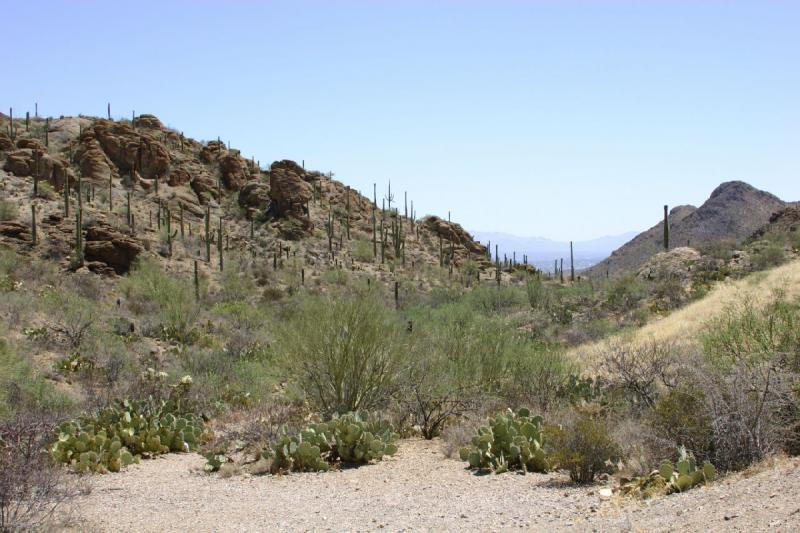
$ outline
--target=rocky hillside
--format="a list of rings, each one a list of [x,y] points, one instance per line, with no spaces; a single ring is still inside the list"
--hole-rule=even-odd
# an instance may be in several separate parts
[[[172,270],[192,271],[195,260],[206,273],[220,270],[226,257],[245,253],[278,267],[290,262],[311,279],[332,268],[364,270],[387,282],[398,272],[420,273],[425,265],[444,267],[453,276],[486,268],[484,248],[459,225],[432,216],[420,221],[404,198],[366,197],[321,172],[307,170],[293,161],[276,161],[268,169],[218,140],[200,143],[164,126],[156,116],[142,114],[133,120],[115,121],[83,116],[25,120],[0,116],[0,201],[0,243],[59,262],[64,268],[89,270],[107,275],[124,274],[138,256],[156,257]]]
[[[689,246],[696,247],[724,241],[740,242],[749,237],[757,230],[769,222],[772,215],[789,205],[770,193],[757,189],[742,181],[725,182],[714,190],[708,200],[698,208],[688,205],[675,207],[669,212],[671,246]],[[663,220],[613,252],[611,256],[587,271],[591,275],[616,274],[639,270],[651,256],[663,250]]]

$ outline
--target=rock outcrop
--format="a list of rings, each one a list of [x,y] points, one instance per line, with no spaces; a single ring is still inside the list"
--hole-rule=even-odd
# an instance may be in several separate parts
[[[81,138],[81,143],[86,143],[92,138],[96,139],[103,151],[119,170],[123,174],[135,171],[134,179],[140,177],[150,180],[154,179],[158,176],[166,176],[169,170],[170,162],[169,150],[151,133],[135,130],[126,124],[102,120],[98,120],[93,126],[85,130]]]
[[[219,164],[222,177],[222,184],[228,190],[240,190],[246,184],[250,177],[250,170],[245,160],[235,153],[228,152],[219,159]]]
[[[464,230],[462,226],[456,223],[447,221],[433,215],[425,218],[421,221],[425,226],[436,235],[441,237],[446,243],[453,242],[454,244],[462,247],[472,254],[486,255],[486,247],[475,241],[469,233]]]
[[[270,195],[272,202],[270,209],[271,214],[279,218],[288,218],[293,219],[299,223],[299,229],[288,236],[293,237],[297,234],[311,232],[313,225],[308,215],[308,202],[313,198],[313,190],[311,186],[305,179],[305,171],[293,161],[283,160],[272,164],[270,171]]]
[[[97,262],[102,263],[113,269],[118,274],[128,273],[133,262],[144,249],[138,240],[122,233],[105,222],[96,221],[87,226],[85,235],[84,256],[87,262]]]
[[[238,204],[247,211],[248,218],[254,218],[260,212],[266,209],[270,201],[269,188],[266,183],[259,181],[249,181],[240,191],[238,197]]]

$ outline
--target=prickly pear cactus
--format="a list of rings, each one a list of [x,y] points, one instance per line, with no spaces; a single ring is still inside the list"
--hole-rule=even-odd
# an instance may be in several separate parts
[[[155,406],[146,402],[125,401],[116,401],[93,417],[85,416],[63,423],[56,428],[50,452],[55,461],[68,465],[77,472],[117,472],[123,467],[148,457],[171,452],[189,451],[196,448],[205,431],[202,419],[194,414],[178,415],[163,411],[164,404]]]
[[[620,489],[623,494],[639,496],[646,499],[658,495],[685,491],[697,486],[713,481],[716,477],[716,469],[712,464],[707,462],[698,468],[694,458],[682,446],[679,451],[679,460],[674,466],[671,461],[665,461],[655,470],[648,475],[636,478],[622,485]]]
[[[488,425],[479,428],[477,434],[472,438],[471,446],[460,449],[460,459],[469,463],[469,468],[478,469],[489,469],[498,474],[511,470],[518,470],[524,472],[547,472],[548,465],[543,445],[542,417],[531,415],[528,409],[520,409],[516,414],[509,409],[506,413],[500,414],[489,420]]]
[[[329,421],[312,425],[294,436],[284,435],[273,447],[273,460],[271,470],[275,472],[286,471],[328,471],[332,465],[339,463],[354,465],[365,464],[375,460],[381,460],[383,456],[396,454],[397,448],[394,443],[397,437],[392,426],[386,421],[367,421],[367,414],[347,413]]]

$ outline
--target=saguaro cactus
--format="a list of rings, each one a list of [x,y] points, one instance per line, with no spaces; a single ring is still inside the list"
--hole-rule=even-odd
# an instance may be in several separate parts
[[[670,238],[669,229],[669,222],[668,205],[664,205],[663,209],[664,211],[664,223],[663,221],[664,229],[664,246],[665,250],[669,250],[669,236]]]
[[[31,204],[30,209],[31,207],[31,232],[32,244],[34,247],[37,243],[37,238],[36,215],[36,208],[35,204]]]
[[[220,271],[223,271],[224,264],[223,257],[223,220],[220,215],[219,221],[218,238],[217,248],[218,246],[219,261],[219,265]]]
[[[200,297],[199,285],[198,264],[197,260],[194,260],[194,285],[195,297],[196,301],[199,301]]]
[[[206,259],[207,263],[210,263],[210,251],[211,247],[210,234],[210,207],[206,205],[205,226],[205,239],[206,255]]]
[[[570,270],[571,268],[570,277],[570,281],[573,282],[575,281],[574,257],[573,250],[573,243],[574,242],[570,241]]]

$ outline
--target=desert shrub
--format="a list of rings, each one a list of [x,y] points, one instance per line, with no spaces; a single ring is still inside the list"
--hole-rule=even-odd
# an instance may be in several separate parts
[[[654,300],[653,306],[655,311],[664,312],[677,308],[685,302],[688,296],[683,280],[678,276],[673,273],[667,272],[659,272],[651,289],[652,296]]]
[[[361,262],[372,262],[374,258],[373,250],[373,243],[369,240],[365,238],[360,238],[355,240],[352,251],[353,260],[354,259]]]
[[[476,417],[467,418],[463,417],[456,422],[445,426],[441,433],[442,449],[445,456],[449,458],[453,458],[457,456],[460,449],[469,446],[473,437],[480,426],[480,420]]]
[[[288,377],[296,380],[314,407],[325,414],[342,413],[375,408],[385,403],[395,389],[405,351],[405,327],[376,296],[365,292],[349,295],[308,296],[300,300],[295,310],[287,316],[278,343]]]
[[[75,351],[79,350],[87,337],[92,334],[92,330],[101,315],[97,305],[92,301],[64,288],[52,288],[46,291],[42,300],[43,310],[51,320],[50,328],[64,339],[69,349]]]
[[[49,530],[57,510],[63,504],[74,494],[58,468],[52,465],[46,452],[47,440],[54,423],[53,419],[28,414],[0,421],[0,514],[0,531],[24,531]]]
[[[48,182],[43,181],[39,181],[37,185],[37,193],[38,197],[43,199],[50,200],[54,200],[59,197],[52,185]]]
[[[753,250],[751,258],[751,262],[753,270],[765,270],[772,267],[780,265],[786,261],[786,256],[783,242],[779,240],[769,240],[761,241],[753,246]]]
[[[658,399],[653,409],[646,417],[651,432],[658,441],[655,445],[663,449],[674,449],[681,446],[689,450],[696,456],[703,460],[713,457],[713,435],[712,420],[705,408],[707,399],[700,383],[696,380],[684,380],[677,386],[668,391]]]
[[[647,296],[647,290],[645,284],[633,274],[627,274],[611,280],[606,291],[606,306],[613,311],[622,312],[626,312],[632,310]]]
[[[544,434],[541,416],[531,416],[529,409],[522,408],[516,413],[509,409],[488,420],[487,425],[481,426],[471,440],[470,445],[460,449],[459,454],[462,461],[467,461],[471,469],[489,469],[497,474],[515,470],[523,472],[546,472],[549,467],[544,448]]]
[[[559,468],[568,470],[571,481],[579,483],[589,483],[593,481],[596,475],[603,473],[611,473],[615,468],[614,464],[621,459],[621,451],[619,446],[612,438],[609,431],[609,423],[602,414],[588,412],[585,410],[562,426],[549,426],[546,432],[552,452],[549,456],[551,463]]]
[[[166,339],[173,339],[187,343],[193,340],[193,327],[199,313],[199,306],[195,300],[194,288],[192,282],[164,272],[157,263],[149,261],[140,261],[130,275],[121,281],[120,288],[128,301],[128,305],[136,314],[144,316],[149,323],[150,333]]]
[[[333,465],[339,464],[354,465],[366,464],[374,460],[380,460],[386,455],[390,456],[397,452],[397,447],[394,443],[397,437],[391,424],[382,420],[370,420],[365,413],[347,413],[340,416],[335,416],[329,421],[311,425],[296,436],[284,435],[273,447],[274,456],[271,468],[272,472],[291,471],[326,471]]]
[[[255,280],[245,263],[240,257],[233,256],[226,259],[225,268],[220,274],[220,292],[219,297],[224,302],[245,302],[251,299],[256,292],[256,285]]]
[[[421,380],[413,378],[403,386],[398,397],[403,412],[413,425],[418,427],[423,437],[429,440],[440,435],[442,430],[447,422],[477,410],[479,405],[479,392],[476,386],[436,386],[432,383],[437,377],[441,380],[441,374],[431,373],[434,379]],[[418,368],[421,372],[431,372],[431,368],[421,364]]]
[[[570,289],[565,286],[545,283],[538,277],[534,277],[529,279],[526,285],[526,293],[529,304],[533,309],[541,311],[547,315],[553,322],[564,325],[571,323],[575,309],[575,304],[570,297]]]
[[[528,405],[533,406],[542,411],[548,410],[561,399],[560,394],[563,389],[576,371],[573,364],[567,360],[561,351],[556,348],[546,345],[527,343],[519,351],[509,364],[508,378],[503,388],[503,396],[514,405]]]
[[[499,287],[491,286],[483,286],[474,288],[466,294],[465,301],[469,307],[482,314],[489,315],[495,314],[518,306],[522,304],[523,298],[522,293],[515,287],[511,287],[503,286]]]
[[[17,205],[13,202],[5,200],[0,200],[0,221],[5,221],[16,220],[19,214]]]
[[[783,372],[766,362],[756,365],[739,364],[729,369],[709,369],[701,375],[701,384],[705,393],[704,413],[711,420],[711,461],[717,466],[725,470],[736,470],[741,469],[777,451],[794,448],[800,433],[800,380],[796,374]]]
[[[54,415],[60,415],[70,411],[74,406],[74,402],[66,395],[54,387],[52,383],[35,374],[29,362],[18,354],[9,341],[5,338],[0,329],[0,420],[9,419],[21,413],[29,413],[48,412]]]
[[[705,354],[713,363],[724,366],[729,366],[741,362],[746,364],[770,361],[795,372],[800,371],[800,304],[796,301],[790,302],[780,292],[769,303],[760,306],[748,299],[728,307],[718,316],[709,321],[705,332],[702,337]]]
[[[601,365],[604,375],[608,376],[609,384],[617,387],[626,393],[630,401],[635,405],[651,407],[655,404],[659,385],[663,386],[665,381],[670,378],[674,361],[673,353],[675,348],[670,344],[660,344],[653,341],[643,344],[637,344],[624,340],[620,340],[610,344],[606,352],[601,355]]]

